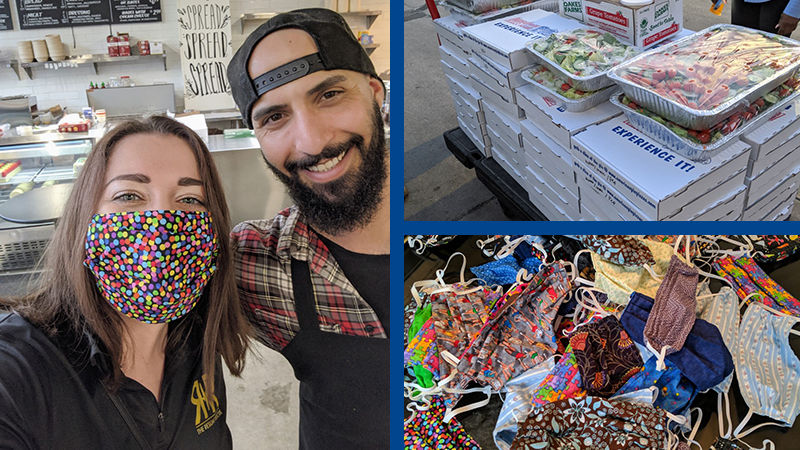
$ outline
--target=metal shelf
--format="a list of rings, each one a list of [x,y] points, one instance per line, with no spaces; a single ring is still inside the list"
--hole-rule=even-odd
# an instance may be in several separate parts
[[[337,12],[345,18],[350,17],[362,17],[366,18],[367,22],[366,28],[369,29],[377,18],[381,13],[381,11],[353,11],[349,12]],[[273,17],[279,13],[245,13],[240,16],[241,33],[244,33],[244,23],[250,21],[265,21]]]
[[[93,64],[95,74],[98,74],[98,64],[121,63],[134,63],[144,61],[162,60],[165,72],[167,69],[166,54],[148,55],[137,55],[112,57],[105,54],[88,54],[69,57],[61,61],[34,62],[26,63],[22,63],[17,60],[0,61],[0,65],[14,68],[19,78],[22,79],[21,76],[20,68],[26,72],[29,78],[33,79],[32,68],[43,68],[47,64],[54,64],[65,63],[81,65]]]
[[[10,188],[22,183],[32,181],[35,183],[40,183],[52,180],[55,181],[73,181],[76,177],[74,173],[72,167],[59,166],[57,167],[46,167],[39,173],[40,167],[33,169],[26,169],[21,171],[6,182],[0,182],[0,190],[5,187],[10,192]],[[5,198],[0,192],[0,203],[8,199],[6,193]]]

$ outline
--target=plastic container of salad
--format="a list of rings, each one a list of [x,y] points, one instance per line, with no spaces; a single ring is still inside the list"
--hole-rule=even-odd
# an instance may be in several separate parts
[[[699,132],[681,127],[640,106],[631,104],[625,93],[615,92],[610,101],[621,109],[631,124],[666,147],[694,161],[705,161],[723,149],[731,142],[747,131],[758,126],[789,103],[800,99],[799,80],[794,78],[786,82],[792,85],[783,84],[764,96],[757,99],[743,112],[736,112],[707,130]]]
[[[567,84],[562,80],[554,75],[546,67],[539,65],[535,65],[522,71],[522,78],[531,83],[540,95],[548,97],[556,101],[558,107],[562,107],[569,112],[582,112],[608,101],[616,89],[610,86],[597,91],[583,92]]]
[[[608,77],[617,83],[628,97],[647,109],[681,126],[695,130],[707,129],[742,109],[788,80],[800,66],[800,43],[777,35],[734,25],[717,24],[675,42],[641,54],[619,65],[608,73]]]
[[[621,42],[615,37],[609,33],[588,28],[579,28],[571,31],[556,33],[544,38],[533,40],[526,43],[526,48],[536,57],[539,62],[572,86],[583,91],[596,91],[615,84],[607,75],[609,70],[639,53],[635,48]]]
[[[531,0],[447,0],[447,3],[451,4],[471,13],[477,15],[497,10],[516,6],[527,3],[531,3]]]

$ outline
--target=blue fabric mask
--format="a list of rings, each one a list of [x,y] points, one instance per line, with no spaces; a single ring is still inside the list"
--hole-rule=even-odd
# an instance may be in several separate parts
[[[658,389],[658,395],[653,405],[676,415],[682,415],[687,411],[697,392],[695,387],[688,379],[683,376],[680,371],[672,362],[666,361],[666,369],[662,371],[656,370],[657,362],[657,357],[653,356],[647,360],[642,370],[631,378],[616,394],[620,395],[654,386]]]
[[[694,324],[681,350],[666,357],[666,360],[671,362],[696,386],[697,390],[702,392],[719,384],[733,371],[734,367],[732,356],[725,345],[717,327],[702,319],[697,319]],[[644,344],[644,328],[653,305],[654,299],[637,292],[631,294],[629,303],[620,319],[624,328],[635,342]]]
[[[537,273],[541,262],[536,258],[531,256],[522,261],[522,266],[518,263],[517,259],[514,255],[510,255],[498,260],[492,261],[482,265],[470,268],[473,274],[490,285],[504,285],[513,284],[517,279],[517,274],[520,268],[525,268],[529,274]]]

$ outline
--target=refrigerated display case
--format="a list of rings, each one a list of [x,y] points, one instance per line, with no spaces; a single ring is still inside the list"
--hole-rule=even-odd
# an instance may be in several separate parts
[[[62,197],[67,195],[95,140],[83,133],[78,137],[68,134],[50,133],[44,135],[25,137],[7,138],[0,140],[0,276],[21,275],[35,273],[35,268],[54,231],[55,223],[60,214],[63,201],[45,201],[49,192],[59,192]]]

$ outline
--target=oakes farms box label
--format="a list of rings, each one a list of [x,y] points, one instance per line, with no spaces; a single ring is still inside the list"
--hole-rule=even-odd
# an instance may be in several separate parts
[[[559,14],[563,16],[575,19],[582,22],[584,21],[583,16],[584,12],[583,9],[583,0],[559,0]]]
[[[641,48],[648,48],[675,35],[682,29],[683,15],[683,0],[658,0],[652,4],[639,8],[633,9],[617,4],[600,1],[582,0],[584,7],[584,23],[605,30],[621,39]]]

